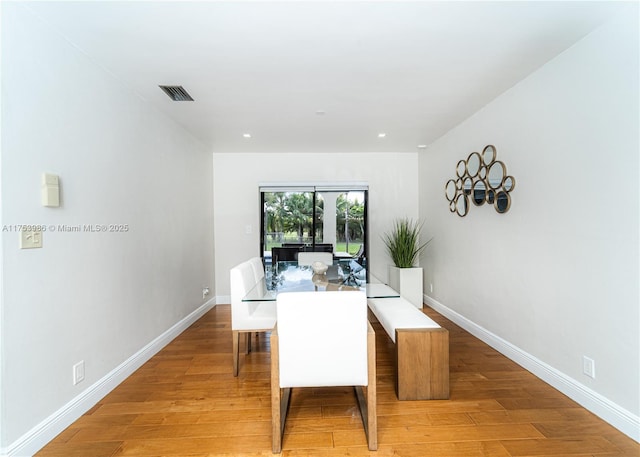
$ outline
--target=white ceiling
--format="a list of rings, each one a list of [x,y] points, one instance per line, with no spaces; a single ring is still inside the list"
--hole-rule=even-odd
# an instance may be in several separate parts
[[[427,145],[600,25],[621,4],[608,2],[369,2],[351,1],[227,2],[105,1],[59,2],[52,1],[23,3],[133,91],[180,124],[216,152],[256,151],[303,152],[415,152],[419,144]],[[172,102],[157,86],[161,84],[182,85],[193,97],[195,102]]]

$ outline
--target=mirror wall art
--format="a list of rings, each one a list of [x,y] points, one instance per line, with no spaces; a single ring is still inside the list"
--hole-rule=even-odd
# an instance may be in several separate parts
[[[497,151],[494,145],[487,145],[481,153],[473,152],[464,160],[458,161],[455,170],[456,177],[448,180],[445,186],[445,194],[451,212],[463,217],[467,215],[471,205],[480,206],[485,204],[492,205],[498,213],[505,213],[509,210],[511,203],[511,193],[515,187],[515,178],[507,174],[507,168],[502,161],[497,160]]]

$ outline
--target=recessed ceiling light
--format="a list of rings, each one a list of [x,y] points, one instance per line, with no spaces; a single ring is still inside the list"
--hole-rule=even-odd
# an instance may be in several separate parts
[[[245,138],[251,138],[251,134],[249,133],[244,133],[242,136]]]
[[[379,133],[378,136],[378,138],[384,138],[386,137],[386,133]]]
[[[419,144],[417,147],[420,149],[426,149],[427,147],[427,145],[423,144]]]
[[[321,116],[326,114],[327,113],[323,110],[317,110],[316,109],[315,114]]]

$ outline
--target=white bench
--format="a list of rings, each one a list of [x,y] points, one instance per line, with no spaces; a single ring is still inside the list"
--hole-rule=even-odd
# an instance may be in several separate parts
[[[369,308],[394,343],[396,350],[396,393],[399,400],[449,399],[449,338],[448,331],[443,328],[408,301],[400,296],[396,298],[375,298],[367,300]]]

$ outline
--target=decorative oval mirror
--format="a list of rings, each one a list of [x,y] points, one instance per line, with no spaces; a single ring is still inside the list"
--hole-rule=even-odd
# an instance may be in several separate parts
[[[466,195],[470,195],[472,193],[473,183],[472,179],[469,177],[465,177],[463,181],[463,190]]]
[[[482,154],[482,158],[485,165],[485,166],[489,166],[495,161],[496,157],[496,150],[494,146],[492,145],[487,145],[484,149]]]
[[[465,194],[461,194],[457,197],[456,202],[456,213],[461,217],[467,216],[466,215],[468,211],[468,199],[466,195]]]
[[[492,204],[494,203],[495,199],[495,191],[491,189],[490,188],[487,192],[487,203]]]
[[[506,173],[506,169],[504,165],[501,161],[496,161],[488,168],[488,184],[489,188],[493,189],[497,189],[501,187]]]
[[[504,191],[500,191],[496,193],[494,205],[495,208],[498,213],[504,213],[509,210],[511,201],[508,193]]]
[[[515,188],[516,182],[515,178],[507,173],[506,164],[497,158],[497,150],[494,145],[490,144],[484,147],[481,152],[471,152],[465,160],[459,160],[456,165],[455,170],[456,175],[445,184],[445,194],[448,201],[450,211],[462,217],[466,216],[470,210],[471,203],[477,207],[485,204],[493,206],[498,213],[504,213],[509,211],[511,203],[510,193]]]
[[[486,197],[486,183],[482,180],[478,180],[474,182],[473,191],[473,195],[472,199],[473,203],[477,206],[484,204]]]
[[[480,154],[478,152],[474,152],[469,155],[467,162],[467,167],[466,165],[467,174],[472,178],[476,177],[479,171],[481,162]]]
[[[453,202],[454,199],[456,194],[456,185],[455,180],[451,179],[446,183],[445,190],[445,194],[448,201]]]
[[[507,176],[504,180],[503,187],[506,192],[510,192],[514,189],[515,185],[515,180],[516,179],[511,176]]]

